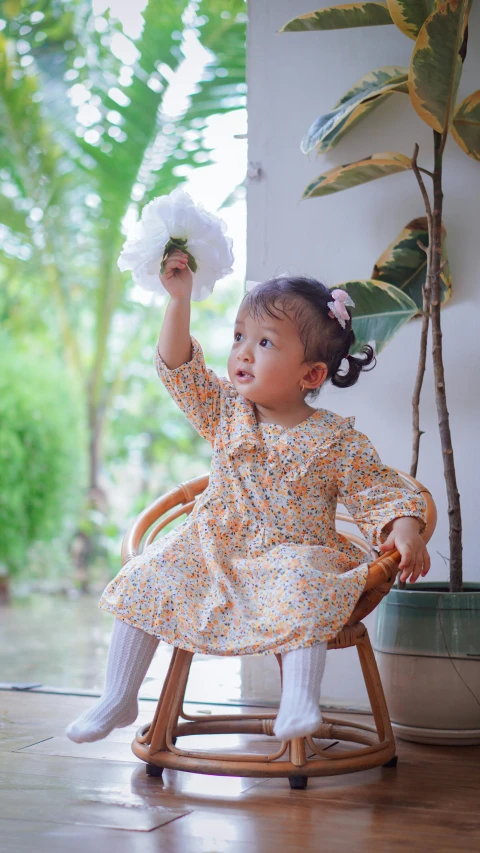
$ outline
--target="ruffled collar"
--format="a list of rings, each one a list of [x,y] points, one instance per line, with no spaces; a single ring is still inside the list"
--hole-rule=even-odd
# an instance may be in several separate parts
[[[319,409],[295,427],[281,429],[278,440],[274,446],[275,451],[288,479],[291,472],[293,478],[306,472],[314,460],[329,453],[331,447],[343,434],[354,427],[354,418],[344,418],[325,409]],[[259,449],[263,443],[261,429],[256,419],[254,405],[239,395],[235,397],[232,415],[228,426],[227,449],[229,455],[233,455],[241,449]]]

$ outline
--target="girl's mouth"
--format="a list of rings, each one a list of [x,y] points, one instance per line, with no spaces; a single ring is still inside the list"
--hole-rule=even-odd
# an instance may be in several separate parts
[[[253,375],[245,371],[240,370],[236,372],[236,377],[239,382],[244,383],[251,381],[254,377]]]

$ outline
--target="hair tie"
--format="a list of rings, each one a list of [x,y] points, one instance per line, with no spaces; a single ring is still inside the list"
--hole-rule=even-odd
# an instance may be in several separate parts
[[[346,326],[346,322],[351,318],[346,307],[347,306],[355,307],[355,304],[347,292],[340,289],[335,289],[330,293],[334,300],[326,304],[329,309],[329,316],[338,320],[338,321],[344,330]]]

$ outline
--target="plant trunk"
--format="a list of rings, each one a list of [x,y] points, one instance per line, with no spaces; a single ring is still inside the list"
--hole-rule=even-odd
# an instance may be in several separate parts
[[[95,407],[93,401],[89,402],[89,431],[90,435],[89,442],[89,489],[90,493],[96,492],[99,488],[99,476],[101,452],[101,441],[102,435],[103,419],[101,411]]]
[[[462,530],[460,497],[457,485],[446,395],[442,345],[441,312],[442,236],[441,232],[443,200],[442,179],[443,151],[443,136],[434,130],[434,153],[433,194],[434,198],[432,224],[429,240],[432,249],[430,275],[431,289],[432,357],[433,361],[436,404],[448,502],[450,554],[450,592],[462,591]]]
[[[416,143],[412,159],[412,167],[424,200],[428,226],[428,247],[419,242],[418,244],[425,252],[427,261],[425,282],[422,288],[422,326],[420,340],[419,358],[415,383],[412,398],[412,455],[410,469],[410,475],[416,478],[418,466],[421,436],[423,432],[420,428],[420,401],[426,367],[430,313],[431,287],[432,259],[432,242],[431,237],[433,220],[430,199],[417,162],[419,147]],[[406,583],[397,579],[397,585],[399,589],[406,589]]]
[[[432,242],[431,238],[433,218],[430,200],[418,163],[419,145],[415,144],[414,151],[411,162],[425,205],[428,229],[428,248],[418,241],[418,245],[425,251],[427,261],[425,282],[422,288],[422,329],[421,333],[419,359],[415,384],[412,399],[412,456],[410,470],[410,475],[416,478],[419,458],[420,440],[423,433],[420,429],[420,401],[426,366],[430,312],[432,261]]]
[[[6,605],[10,604],[10,579],[8,574],[0,574],[0,607]]]
[[[92,562],[98,550],[99,532],[98,521],[92,522],[91,515],[93,509],[95,519],[98,519],[98,514],[105,515],[107,507],[106,495],[99,483],[99,477],[101,461],[101,444],[104,421],[104,410],[95,408],[91,399],[88,399],[88,421],[89,433],[88,456],[88,481],[86,499],[83,515],[83,519],[72,540],[71,557],[76,569],[76,579],[82,593],[89,593],[91,580],[90,571]],[[82,529],[84,522],[87,529]]]
[[[423,289],[423,312],[419,359],[416,378],[412,400],[412,425],[413,429],[412,456],[410,470],[410,475],[416,478],[418,466],[420,445],[420,440],[423,432],[420,428],[420,400],[426,365],[429,322],[429,302],[430,296],[426,286]],[[427,268],[427,282],[428,280],[428,266]]]
[[[431,243],[429,242],[427,254],[427,263],[426,282],[422,290],[423,306],[422,326],[420,342],[419,358],[415,383],[412,399],[412,455],[409,475],[416,478],[418,466],[420,446],[420,440],[423,432],[420,428],[420,400],[426,366],[429,324],[430,298],[430,289],[429,284],[430,280],[431,258]],[[400,580],[398,575],[397,586],[400,589],[406,589],[406,582]]]

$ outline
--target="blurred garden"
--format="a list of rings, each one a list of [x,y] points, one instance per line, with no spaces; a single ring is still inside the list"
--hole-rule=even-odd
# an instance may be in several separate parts
[[[2,350],[0,381],[0,571],[3,593],[17,599],[41,593],[97,594],[118,570],[120,543],[128,520],[171,485],[209,470],[209,447],[198,437],[159,383],[152,363],[162,313],[162,299],[135,288],[129,275],[118,271],[117,260],[127,231],[147,202],[180,186],[226,220],[237,260],[234,274],[218,284],[213,297],[194,306],[193,325],[211,364],[223,372],[230,341],[230,325],[242,292],[245,206],[243,181],[246,167],[245,68],[246,7],[244,0],[137,0],[5,0],[0,5],[0,342]]]

